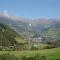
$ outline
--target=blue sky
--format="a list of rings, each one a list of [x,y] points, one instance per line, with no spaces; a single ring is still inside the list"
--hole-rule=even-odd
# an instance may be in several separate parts
[[[7,12],[18,16],[29,18],[34,18],[32,19],[39,18],[60,18],[60,0],[0,0],[0,12],[2,12],[6,10],[9,11]]]

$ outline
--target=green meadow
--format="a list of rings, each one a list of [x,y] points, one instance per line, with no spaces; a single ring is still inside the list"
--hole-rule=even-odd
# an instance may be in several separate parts
[[[9,54],[14,55],[19,58],[23,57],[27,58],[28,57],[30,57],[35,58],[33,57],[39,56],[40,57],[43,56],[44,57],[45,55],[46,59],[47,60],[60,60],[60,47],[58,48],[48,49],[42,50],[38,50],[32,51],[34,50],[30,51],[32,50],[28,51],[0,51],[0,55],[5,54]],[[31,58],[30,60],[32,60]],[[34,58],[33,60],[35,60]],[[43,58],[42,60],[44,60]],[[22,60],[22,59],[21,58],[21,60]],[[24,58],[24,60],[25,60],[25,59]],[[28,60],[29,60],[30,59],[28,59]],[[37,59],[36,58],[36,60],[37,60]],[[38,57],[37,57],[37,58],[38,58]],[[26,60],[27,60],[27,59],[26,59]]]

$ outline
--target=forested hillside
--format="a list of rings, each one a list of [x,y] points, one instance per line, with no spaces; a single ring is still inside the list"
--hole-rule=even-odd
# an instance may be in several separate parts
[[[0,49],[2,49],[7,48],[5,49],[10,48],[12,48],[17,46],[18,44],[17,39],[16,41],[16,37],[19,37],[21,41],[21,39],[23,39],[20,35],[16,34],[18,33],[6,25],[0,23]]]

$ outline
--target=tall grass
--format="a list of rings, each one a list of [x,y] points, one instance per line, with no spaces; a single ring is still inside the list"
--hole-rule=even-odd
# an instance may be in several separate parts
[[[38,56],[40,55],[32,56],[24,56],[16,57],[15,55],[7,53],[3,54],[0,55],[0,60],[46,60],[46,56]]]
[[[53,58],[47,59],[47,57],[43,55],[41,56],[37,54],[38,55],[32,56],[26,56],[22,55],[18,57],[13,54],[8,53],[4,53],[0,55],[0,60],[60,60],[60,59],[55,59]]]
[[[7,53],[3,54],[0,55],[0,60],[18,60],[18,59],[15,55]]]

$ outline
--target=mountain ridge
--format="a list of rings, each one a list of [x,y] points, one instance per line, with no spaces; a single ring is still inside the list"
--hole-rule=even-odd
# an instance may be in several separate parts
[[[21,29],[26,29],[27,30],[31,29],[36,31],[39,32],[44,31],[45,28],[48,28],[58,22],[60,22],[60,19],[58,18],[46,18],[48,19],[44,18],[34,19],[33,20],[25,18],[22,18],[8,13],[7,14],[3,13],[0,13],[0,22],[3,23],[4,23],[13,27],[18,30],[19,30],[21,26]],[[8,17],[4,15],[6,15],[10,16]],[[31,24],[31,27],[28,25]]]

